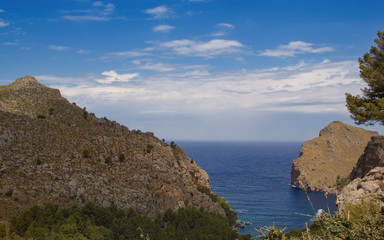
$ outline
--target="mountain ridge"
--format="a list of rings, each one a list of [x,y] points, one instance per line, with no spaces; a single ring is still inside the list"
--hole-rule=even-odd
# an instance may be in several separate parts
[[[208,174],[189,158],[180,146],[170,146],[150,133],[132,130],[106,118],[101,119],[63,98],[59,90],[46,87],[31,76],[25,76],[6,86],[0,86],[0,219],[6,219],[34,204],[43,204],[52,202],[61,206],[82,205],[89,201],[107,207],[112,202],[122,209],[133,208],[143,214],[153,217],[167,209],[175,210],[188,204],[198,208],[201,207],[225,217],[225,212],[218,202],[214,202],[208,195],[198,191],[198,185],[210,188]]]

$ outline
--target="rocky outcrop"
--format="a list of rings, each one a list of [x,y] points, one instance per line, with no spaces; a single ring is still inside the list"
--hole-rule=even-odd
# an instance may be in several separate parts
[[[8,219],[13,215],[35,204],[54,203],[64,207],[83,204],[89,202],[106,206],[113,202],[120,208],[127,209],[131,207],[144,214],[154,217],[159,213],[168,209],[175,210],[188,204],[206,209],[221,215],[226,215],[219,203],[213,202],[209,196],[198,191],[197,186],[201,185],[209,187],[209,178],[206,172],[187,156],[181,147],[170,146],[157,138],[151,133],[143,133],[128,128],[106,118],[101,119],[61,97],[59,90],[46,87],[31,76],[26,76],[7,86],[0,86],[0,219]]]
[[[318,191],[335,192],[335,184],[338,177],[343,178],[348,177],[359,158],[363,153],[365,147],[372,136],[378,135],[378,133],[370,131],[335,121],[330,124],[320,131],[319,137],[303,143],[300,153],[299,158],[293,161],[291,175],[291,184],[297,188],[313,191]]]
[[[353,169],[351,173],[350,178],[352,180],[358,178],[362,178],[371,170],[376,167],[384,167],[384,136],[374,136],[368,144],[364,151],[364,153],[359,159],[356,165]]]
[[[344,211],[345,207],[348,203],[359,204],[363,200],[367,200],[371,199],[378,200],[377,203],[384,207],[384,167],[376,167],[366,174],[365,178],[357,178],[347,185],[338,196],[336,204],[337,204],[339,212],[341,213]]]

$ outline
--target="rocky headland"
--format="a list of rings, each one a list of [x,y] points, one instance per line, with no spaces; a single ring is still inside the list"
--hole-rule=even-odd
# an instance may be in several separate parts
[[[218,202],[214,202],[208,195],[198,190],[199,185],[209,189],[209,176],[182,150],[181,146],[171,146],[155,137],[152,133],[144,133],[138,130],[132,130],[106,118],[100,118],[62,97],[59,90],[49,88],[38,82],[34,77],[26,76],[6,86],[0,86],[0,219],[7,219],[36,204],[54,203],[64,207],[83,204],[90,202],[107,207],[112,202],[122,209],[132,208],[141,213],[153,217],[167,209],[175,210],[188,204],[198,208],[203,207],[207,210],[225,217],[225,212]]]
[[[330,124],[320,131],[319,137],[303,143],[298,159],[293,161],[291,175],[291,183],[294,187],[305,190],[314,191],[336,192],[336,179],[348,178],[359,158],[364,152],[364,150],[372,136],[378,136],[377,132],[370,131],[343,123],[339,121],[335,121]]]

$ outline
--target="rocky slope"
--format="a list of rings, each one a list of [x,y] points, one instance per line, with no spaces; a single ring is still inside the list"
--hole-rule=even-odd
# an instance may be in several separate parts
[[[174,210],[187,204],[204,208],[221,215],[226,215],[218,202],[213,202],[207,195],[196,190],[198,185],[209,187],[208,174],[192,161],[180,147],[172,147],[150,134],[137,131],[131,131],[126,127],[105,118],[100,119],[61,97],[59,90],[46,87],[29,75],[18,80],[7,86],[0,86],[0,219],[7,219],[32,205],[52,202],[62,206],[67,206],[89,202],[106,206],[113,202],[119,207],[125,209],[132,207],[136,210],[152,217],[169,208]]]
[[[371,170],[376,167],[384,167],[384,136],[374,136],[368,144],[364,151],[364,153],[359,159],[356,165],[353,169],[351,173],[350,178],[352,180],[358,178],[362,178]]]
[[[378,135],[377,132],[373,132],[335,121],[330,124],[320,131],[319,137],[303,143],[299,158],[293,161],[291,175],[291,184],[297,188],[313,191],[320,191],[335,192],[335,186],[337,177],[343,178],[348,177],[359,158],[363,153],[365,147],[372,136]]]
[[[345,207],[348,203],[357,204],[364,200],[372,199],[377,200],[377,203],[384,207],[384,167],[376,167],[368,172],[364,178],[357,178],[343,188],[342,192],[338,195],[336,203],[338,207],[338,211],[342,213]]]

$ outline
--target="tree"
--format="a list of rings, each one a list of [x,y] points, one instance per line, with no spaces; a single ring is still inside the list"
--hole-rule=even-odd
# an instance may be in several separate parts
[[[347,106],[352,118],[354,119],[356,124],[363,124],[372,125],[377,122],[384,126],[384,32],[377,31],[378,39],[374,40],[378,47],[372,46],[369,53],[366,53],[363,57],[363,59],[359,58],[360,72],[360,77],[367,83],[368,87],[361,89],[363,93],[363,96],[356,95],[355,97],[346,92],[346,98]]]

